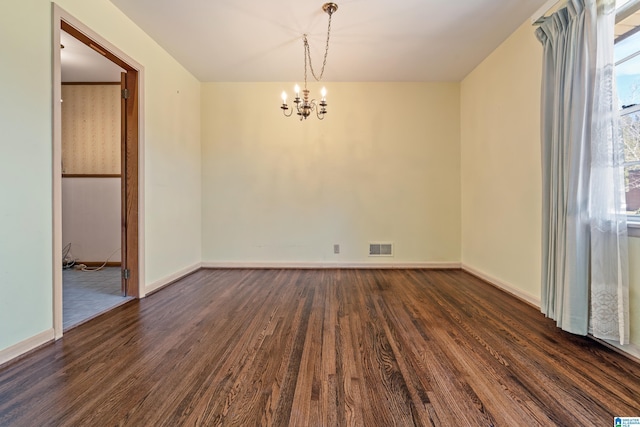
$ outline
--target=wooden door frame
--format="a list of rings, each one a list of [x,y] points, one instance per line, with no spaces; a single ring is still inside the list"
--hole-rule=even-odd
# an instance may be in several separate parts
[[[126,73],[122,73],[121,80],[122,89],[121,104],[121,196],[122,241],[127,243],[122,246],[122,260],[123,272],[127,270],[127,277],[123,275],[122,284],[123,295],[140,298],[138,268],[139,261],[138,256],[138,221],[138,131],[139,127],[138,104],[138,71],[129,68]]]
[[[144,245],[139,243],[144,241],[144,187],[143,183],[144,169],[144,144],[142,120],[143,116],[143,84],[144,70],[142,66],[65,11],[54,3],[52,7],[53,24],[52,29],[52,53],[53,73],[52,77],[53,135],[53,163],[52,167],[53,179],[52,197],[53,203],[53,320],[55,340],[61,338],[63,333],[62,310],[62,217],[61,142],[61,67],[59,54],[60,34],[63,29],[79,40],[101,53],[110,60],[126,70],[129,76],[126,80],[134,87],[129,89],[131,96],[126,105],[126,112],[128,123],[126,134],[122,136],[122,159],[123,237],[126,241],[127,250],[122,259],[123,266],[129,269],[130,275],[127,281],[127,294],[139,298],[144,297]]]

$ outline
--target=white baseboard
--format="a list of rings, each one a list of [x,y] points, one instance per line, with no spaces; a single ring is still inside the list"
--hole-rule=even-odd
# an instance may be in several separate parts
[[[540,309],[541,305],[540,299],[518,289],[511,285],[490,276],[463,263],[462,269],[467,272],[501,289],[526,302]],[[615,351],[622,353],[631,358],[637,361],[640,361],[640,347],[634,344],[628,344],[623,346],[613,341],[599,339],[589,335],[593,339],[611,348]]]
[[[483,272],[463,263],[462,265],[462,269],[467,272],[493,285],[539,309],[541,307],[541,303],[540,299],[509,284],[491,276]]]
[[[627,344],[623,346],[618,343],[614,341],[597,338],[590,335],[589,336],[593,339],[612,349],[617,352],[622,353],[634,360],[640,363],[640,347],[632,343]]]
[[[48,343],[54,341],[54,329],[51,328],[5,349],[0,351],[0,366],[8,362],[13,359],[22,355],[40,346]]]
[[[145,286],[145,290],[144,295],[140,296],[143,297],[150,293],[154,292],[184,277],[203,267],[202,263],[197,263],[180,270],[175,273],[146,285]]]
[[[457,262],[368,262],[364,263],[344,262],[253,262],[231,261],[229,262],[203,262],[201,267],[215,269],[459,269],[462,265]]]

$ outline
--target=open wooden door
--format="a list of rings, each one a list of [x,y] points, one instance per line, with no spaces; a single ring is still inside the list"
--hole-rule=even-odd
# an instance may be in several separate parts
[[[139,297],[138,250],[138,153],[138,85],[137,71],[129,70],[121,74],[121,155],[122,233],[121,257],[122,267],[122,290],[123,296]]]

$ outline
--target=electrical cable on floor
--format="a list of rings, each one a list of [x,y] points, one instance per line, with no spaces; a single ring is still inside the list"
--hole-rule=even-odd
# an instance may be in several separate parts
[[[62,267],[64,269],[68,269],[74,266],[76,262],[71,253],[71,242],[70,242],[63,248],[62,255],[63,264]]]
[[[119,248],[114,251],[113,251],[102,265],[98,267],[89,267],[84,264],[77,264],[75,268],[82,271],[89,272],[93,272],[102,270],[107,264],[113,255],[115,255],[122,248]]]

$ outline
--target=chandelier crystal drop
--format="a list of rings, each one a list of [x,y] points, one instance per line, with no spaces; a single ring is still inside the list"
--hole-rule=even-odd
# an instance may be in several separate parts
[[[281,96],[283,102],[280,108],[283,110],[283,114],[287,117],[291,116],[295,110],[301,121],[310,116],[312,112],[315,112],[318,119],[322,120],[327,112],[326,90],[323,86],[321,93],[322,97],[318,103],[315,99],[309,100],[309,91],[307,88],[307,70],[309,69],[312,75],[316,81],[321,81],[323,76],[326,64],[329,47],[332,14],[337,11],[338,7],[336,3],[325,3],[322,7],[323,11],[329,15],[326,43],[324,57],[322,67],[319,76],[316,74],[312,64],[307,34],[303,34],[304,58],[304,88],[300,97],[300,89],[297,84],[294,89],[295,97],[293,101],[294,107],[290,108],[287,102],[287,94],[283,91]]]

